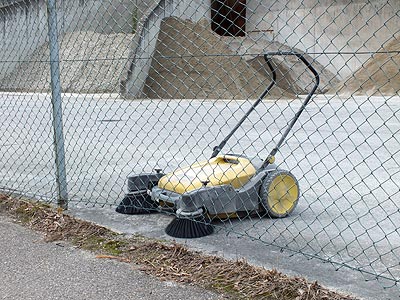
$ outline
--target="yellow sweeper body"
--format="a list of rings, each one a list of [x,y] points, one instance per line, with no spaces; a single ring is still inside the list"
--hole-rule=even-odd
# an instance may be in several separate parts
[[[234,188],[239,188],[246,184],[254,175],[257,171],[250,161],[250,160],[244,157],[225,155],[220,155],[209,160],[196,163],[191,166],[179,169],[167,174],[160,179],[158,183],[159,188],[181,194],[196,190],[204,186],[216,186],[229,184]]]

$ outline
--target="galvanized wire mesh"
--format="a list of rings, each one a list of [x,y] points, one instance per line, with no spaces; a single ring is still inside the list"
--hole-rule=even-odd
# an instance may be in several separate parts
[[[288,170],[297,178],[301,192],[297,207],[289,217],[276,219],[266,218],[262,210],[244,208],[238,215],[239,221],[220,216],[224,221],[213,220],[215,227],[356,270],[384,281],[383,287],[396,286],[393,293],[397,294],[400,280],[399,185],[400,180],[399,59],[399,4],[395,1],[254,1],[248,0],[128,1],[69,0],[57,2],[57,18],[68,195],[70,202],[95,206],[117,205],[127,192],[127,176],[160,169],[165,173],[209,159],[215,146],[229,133],[271,81],[271,73],[263,57],[266,52],[293,51],[301,53],[317,69],[321,81],[317,92],[276,155],[277,168]],[[58,200],[54,143],[48,29],[47,1],[28,1],[0,0],[0,49],[1,153],[1,190],[51,200]],[[295,56],[270,56],[277,75],[276,85],[227,143],[222,152],[244,155],[254,162],[265,160],[298,110],[314,83],[313,77]]]

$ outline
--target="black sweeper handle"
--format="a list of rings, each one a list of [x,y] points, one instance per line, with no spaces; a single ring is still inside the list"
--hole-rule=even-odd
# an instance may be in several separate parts
[[[271,61],[268,55],[264,55],[264,58],[266,62],[272,73],[272,80],[268,87],[266,89],[257,100],[246,113],[223,141],[217,146],[213,148],[213,152],[211,158],[213,158],[217,156],[230,138],[231,138],[236,131],[248,117],[253,110],[258,106],[263,99],[269,92],[275,84],[276,82],[276,73],[275,69],[272,65]]]
[[[295,56],[301,60],[307,67],[315,77],[315,81],[314,85],[312,89],[308,94],[301,106],[289,124],[287,128],[279,141],[275,147],[270,153],[263,163],[261,169],[266,168],[269,164],[273,163],[275,159],[275,155],[278,151],[281,146],[289,133],[309,102],[312,96],[313,96],[319,85],[320,80],[318,72],[315,69],[305,58],[302,54],[295,52],[290,51],[286,52],[270,52],[265,54],[264,56],[271,55],[291,55]]]
[[[298,57],[315,76],[315,83],[313,87],[302,104],[299,110],[291,121],[275,148],[271,151],[267,158],[263,163],[261,168],[265,168],[274,161],[274,157],[283,143],[289,133],[314,94],[319,85],[319,74],[313,67],[305,58],[303,54],[292,51],[280,51],[278,52],[268,52],[264,54],[264,58],[272,72],[272,81],[263,93],[246,113],[238,123],[232,130],[228,135],[218,146],[214,147],[213,152],[211,158],[216,157],[220,152],[227,142],[233,135],[236,131],[248,117],[253,110],[255,109],[276,83],[276,72],[271,63],[269,56],[283,56],[290,55]]]

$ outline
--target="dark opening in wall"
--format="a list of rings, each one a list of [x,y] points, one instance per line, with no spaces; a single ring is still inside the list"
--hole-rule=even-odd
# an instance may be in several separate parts
[[[211,0],[211,27],[213,31],[222,36],[245,36],[246,14],[246,0]]]

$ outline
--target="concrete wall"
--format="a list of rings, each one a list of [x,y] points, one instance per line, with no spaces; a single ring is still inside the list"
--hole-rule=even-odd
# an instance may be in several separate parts
[[[47,20],[46,7],[44,1],[19,1],[17,2],[0,8],[0,79],[12,72],[17,65],[19,61],[23,60],[35,51],[37,47],[45,42],[47,37]]]
[[[15,4],[17,2],[21,2],[24,0],[0,0],[0,7],[5,6],[7,6],[11,4]]]
[[[62,32],[83,31],[92,31],[105,34],[118,33],[131,33],[134,31],[133,22],[134,15],[136,12],[136,0],[58,0],[59,4],[58,8],[61,28]]]
[[[13,71],[20,61],[26,60],[35,50],[47,41],[47,9],[45,0],[6,0],[9,2],[1,2],[0,8],[0,79]],[[102,33],[132,33],[134,30],[134,23],[133,19],[136,9],[136,1],[126,0],[112,0],[108,1],[98,0],[57,0],[58,27],[60,34],[75,31],[92,31]]]
[[[161,20],[167,17],[176,16],[185,19],[189,19],[196,22],[204,18],[209,18],[210,2],[198,0],[185,1],[177,0],[162,0],[151,4],[144,13],[139,21],[135,38],[135,48],[130,55],[131,59],[126,75],[126,80],[121,81],[121,93],[127,98],[134,98],[141,97],[144,85],[149,71],[159,32]]]
[[[266,0],[258,1],[248,0],[248,31],[256,30],[265,31],[269,30],[267,36],[272,39],[307,52],[352,52],[356,51],[365,52],[380,50],[383,44],[399,33],[400,25],[400,19],[398,15],[400,8],[400,0],[355,0],[351,1],[339,0],[334,1],[326,0],[318,0],[298,1],[290,0],[272,1]],[[317,60],[342,78],[351,74],[361,66],[371,55],[366,53],[355,56],[351,54],[331,55],[325,54],[321,55],[315,54]]]

